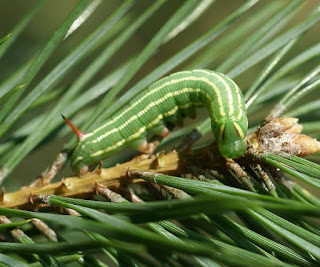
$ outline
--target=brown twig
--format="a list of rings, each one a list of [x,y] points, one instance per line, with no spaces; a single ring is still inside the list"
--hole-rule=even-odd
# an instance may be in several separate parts
[[[175,175],[179,175],[187,170],[188,161],[198,162],[199,166],[208,167],[210,164],[212,168],[219,166],[219,157],[217,152],[218,159],[214,162],[209,162],[207,148],[194,152],[196,153],[180,154],[175,151],[165,154],[153,155],[149,158],[141,157],[137,157],[126,163],[117,165],[107,169],[102,169],[100,173],[93,171],[80,178],[76,176],[62,179],[62,181],[42,186],[24,188],[15,192],[4,194],[3,199],[0,203],[0,207],[31,209],[37,209],[37,204],[32,202],[33,198],[38,195],[44,195],[53,194],[61,196],[86,198],[96,194],[97,184],[105,186],[111,189],[116,188],[133,183],[141,182],[141,180],[128,177],[128,170],[133,169],[138,169],[142,171],[150,171],[159,173],[163,173]]]
[[[298,156],[311,154],[320,150],[320,143],[316,140],[300,134],[301,129],[297,128],[297,120],[293,118],[279,118],[271,121],[247,137],[248,149],[246,153],[241,157],[235,160],[227,160],[220,155],[216,144],[211,145],[195,151],[185,151],[180,153],[173,151],[167,154],[161,153],[151,156],[141,155],[126,163],[120,164],[110,168],[91,172],[85,175],[80,178],[76,176],[63,179],[59,182],[42,186],[41,184],[36,184],[32,187],[27,187],[11,193],[5,193],[4,188],[0,200],[0,207],[17,208],[29,209],[33,210],[39,207],[39,202],[33,201],[40,195],[48,195],[53,194],[61,196],[84,198],[91,197],[97,193],[97,185],[106,187],[112,190],[119,191],[119,188],[130,184],[141,183],[142,179],[127,176],[130,170],[136,170],[173,175],[181,175],[186,173],[190,173],[190,166],[196,166],[201,169],[206,169],[215,170],[220,173],[228,175],[232,174],[250,189],[254,189],[249,177],[246,172],[246,168],[248,164],[259,163],[259,154],[266,153],[279,153],[283,151]],[[290,142],[288,142],[288,136],[292,137]]]

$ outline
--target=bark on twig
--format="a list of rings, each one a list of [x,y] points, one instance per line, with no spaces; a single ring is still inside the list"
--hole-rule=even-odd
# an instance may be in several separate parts
[[[149,171],[174,175],[178,175],[187,171],[188,167],[188,161],[198,162],[200,166],[209,165],[213,168],[216,167],[223,162],[218,160],[213,163],[209,161],[208,152],[208,148],[194,152],[196,153],[180,154],[175,151],[165,154],[153,155],[149,158],[141,157],[137,157],[130,161],[107,169],[101,169],[101,173],[95,171],[91,172],[80,178],[77,176],[64,178],[59,182],[54,183],[43,186],[31,187],[26,187],[11,193],[6,193],[3,195],[3,199],[0,203],[0,207],[15,208],[29,209],[33,210],[37,208],[37,204],[32,201],[35,196],[53,194],[61,196],[72,197],[87,198],[96,194],[97,184],[104,186],[111,189],[116,189],[122,186],[134,183],[140,182],[143,180],[129,178],[127,174],[129,169],[137,169],[143,171]],[[214,153],[214,147],[213,149],[210,153]],[[217,154],[217,158],[221,157]]]

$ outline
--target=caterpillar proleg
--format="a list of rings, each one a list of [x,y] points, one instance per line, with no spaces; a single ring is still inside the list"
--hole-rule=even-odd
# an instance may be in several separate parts
[[[185,116],[195,116],[196,108],[203,106],[208,109],[213,133],[217,140],[220,153],[227,158],[238,158],[246,151],[247,145],[245,138],[247,132],[248,124],[245,105],[241,91],[235,83],[224,74],[208,70],[200,69],[199,70],[176,72],[153,83],[144,91],[131,100],[130,104],[122,109],[100,126],[88,133],[82,133],[66,119],[66,121],[78,135],[79,141],[71,156],[71,167],[78,174],[85,174],[91,166],[94,166],[107,157],[127,146],[146,152],[153,149],[146,140],[148,134],[160,135],[164,137],[168,134],[167,123],[178,125]]]

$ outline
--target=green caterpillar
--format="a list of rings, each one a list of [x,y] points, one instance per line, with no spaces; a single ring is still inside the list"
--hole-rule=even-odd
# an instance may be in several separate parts
[[[146,140],[148,133],[165,137],[170,132],[165,125],[169,124],[178,125],[185,116],[193,117],[196,113],[196,107],[204,106],[208,109],[211,122],[212,130],[217,140],[220,153],[227,158],[236,158],[240,156],[246,151],[247,145],[245,138],[248,126],[245,106],[242,94],[238,86],[224,74],[208,70],[198,70],[177,72],[164,78],[150,85],[148,89],[133,98],[129,105],[121,110],[96,129],[88,133],[81,133],[71,122],[64,118],[78,135],[79,141],[71,156],[71,167],[76,173],[81,175],[88,172],[90,168],[117,151],[129,146],[144,152],[149,152],[154,149]]]

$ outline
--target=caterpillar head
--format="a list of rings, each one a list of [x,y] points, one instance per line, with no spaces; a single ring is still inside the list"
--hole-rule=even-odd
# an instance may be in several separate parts
[[[235,121],[227,121],[220,125],[218,139],[218,147],[220,152],[224,157],[229,158],[237,158],[243,155],[245,152],[247,148],[247,144],[245,139],[246,133],[246,127],[242,127],[239,125],[243,125],[243,123],[239,123]]]

